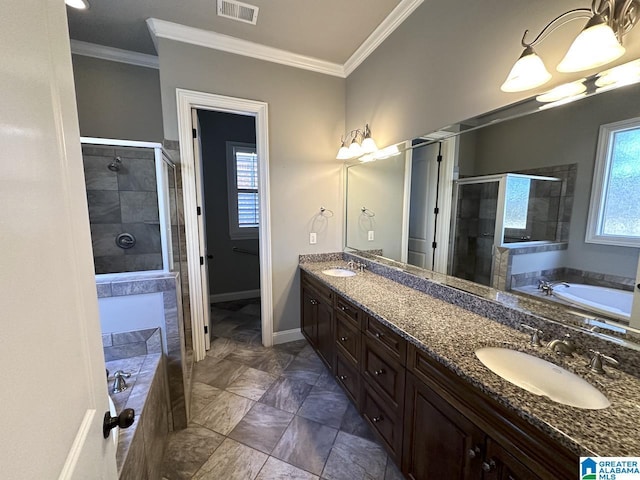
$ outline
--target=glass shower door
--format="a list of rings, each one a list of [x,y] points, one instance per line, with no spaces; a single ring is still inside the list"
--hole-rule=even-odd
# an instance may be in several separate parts
[[[491,279],[492,258],[495,235],[499,193],[499,178],[468,183],[459,182],[457,188],[457,200],[454,233],[453,250],[451,261],[451,274],[456,277],[465,279],[485,285],[490,285]]]

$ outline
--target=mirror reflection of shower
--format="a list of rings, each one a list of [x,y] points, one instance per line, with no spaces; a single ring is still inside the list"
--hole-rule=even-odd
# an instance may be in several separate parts
[[[118,157],[115,157],[114,161],[109,164],[108,167],[109,170],[115,172],[119,172],[121,168],[122,164],[122,162],[121,157],[117,156]]]
[[[563,183],[561,178],[509,173],[465,178],[456,181],[454,208],[455,209],[453,246],[449,262],[449,270],[452,275],[485,285],[494,285],[496,277],[508,277],[506,265],[502,276],[495,271],[494,256],[496,247],[523,247],[563,241],[561,227],[559,223],[561,206],[563,205]],[[505,278],[502,283],[508,283]]]

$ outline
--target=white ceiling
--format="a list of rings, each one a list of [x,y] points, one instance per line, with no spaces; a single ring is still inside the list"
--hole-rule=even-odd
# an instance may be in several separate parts
[[[208,30],[295,53],[341,64],[345,62],[400,2],[400,0],[243,0],[260,8],[256,26],[219,17],[216,13],[216,0],[90,0],[90,10],[82,11],[67,7],[70,35],[72,39],[149,54],[156,54],[145,20],[152,17],[193,27]]]

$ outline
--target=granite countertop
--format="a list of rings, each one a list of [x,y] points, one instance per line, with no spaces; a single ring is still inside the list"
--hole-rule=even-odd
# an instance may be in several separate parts
[[[640,456],[640,437],[637,420],[640,415],[640,379],[606,365],[606,375],[591,373],[587,367],[588,358],[583,356],[561,357],[552,354],[550,350],[528,346],[530,335],[367,271],[361,272],[351,277],[332,277],[320,272],[325,269],[338,266],[345,267],[345,262],[335,260],[324,262],[306,262],[300,264],[300,268],[326,284],[333,290],[346,297],[473,386],[496,400],[580,456]],[[502,346],[529,353],[555,363],[584,378],[607,396],[611,403],[608,408],[600,410],[585,410],[557,403],[545,397],[534,395],[512,384],[490,371],[475,356],[475,350],[485,346]]]

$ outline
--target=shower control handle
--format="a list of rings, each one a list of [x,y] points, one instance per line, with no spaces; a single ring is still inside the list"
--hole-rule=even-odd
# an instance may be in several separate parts
[[[135,418],[135,414],[134,409],[128,408],[122,411],[118,416],[112,417],[108,410],[105,414],[103,424],[103,436],[105,439],[109,437],[110,432],[113,428],[118,427],[124,429],[130,427],[134,422]]]

